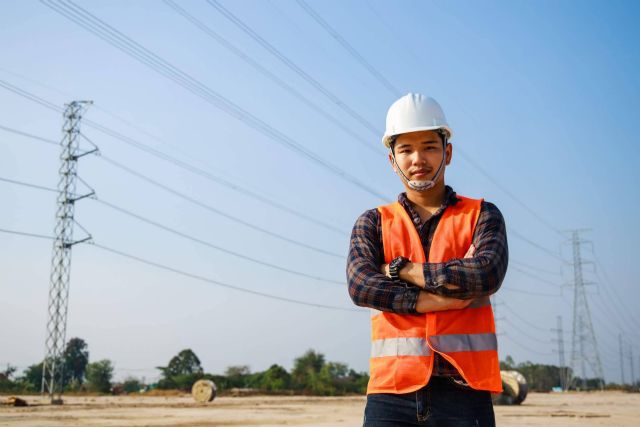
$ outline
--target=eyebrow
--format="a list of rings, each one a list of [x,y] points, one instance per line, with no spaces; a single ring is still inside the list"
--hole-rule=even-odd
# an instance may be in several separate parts
[[[439,141],[435,139],[427,139],[429,140],[424,140],[418,142],[421,144],[440,144],[440,141]],[[405,147],[409,147],[412,145],[409,143],[401,143],[396,145],[396,149],[400,149]]]

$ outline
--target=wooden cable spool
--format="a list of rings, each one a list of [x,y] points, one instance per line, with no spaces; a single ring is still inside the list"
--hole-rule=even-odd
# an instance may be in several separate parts
[[[502,394],[493,395],[493,402],[497,405],[520,405],[525,399],[528,392],[528,388],[525,377],[517,371],[501,371],[501,375],[503,390]]]
[[[207,380],[202,379],[195,382],[192,387],[191,393],[193,397],[197,402],[202,403],[206,403],[210,402],[214,400],[216,396],[217,388],[213,381]]]

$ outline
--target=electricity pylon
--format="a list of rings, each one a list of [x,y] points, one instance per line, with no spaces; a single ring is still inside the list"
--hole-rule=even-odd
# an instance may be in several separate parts
[[[71,249],[75,244],[91,240],[91,235],[78,241],[73,241],[74,212],[75,202],[83,198],[93,195],[93,192],[80,196],[76,196],[77,168],[77,162],[80,157],[95,152],[97,148],[91,151],[79,152],[80,121],[84,112],[92,102],[88,101],[74,101],[67,105],[63,114],[64,118],[62,148],[60,157],[61,163],[59,174],[55,236],[53,244],[52,261],[47,318],[47,336],[45,342],[45,358],[43,362],[43,372],[41,393],[50,395],[51,403],[59,404],[63,403],[61,399],[64,375],[63,353],[65,345],[70,275]]]
[[[604,379],[603,370],[590,313],[585,286],[590,284],[583,279],[583,266],[591,262],[582,260],[581,251],[581,245],[588,242],[580,239],[580,230],[573,230],[571,240],[573,251],[573,268],[574,278],[573,325],[571,359],[571,367],[574,378],[571,382],[576,388],[575,379],[576,372],[580,374],[582,389],[587,389],[587,365],[595,377],[599,380],[600,387],[604,389]]]

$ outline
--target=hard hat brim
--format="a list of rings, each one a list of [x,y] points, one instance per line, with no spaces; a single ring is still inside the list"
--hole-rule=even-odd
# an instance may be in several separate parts
[[[390,148],[390,145],[393,139],[399,135],[415,132],[433,130],[443,129],[448,133],[447,139],[449,140],[453,137],[453,133],[451,129],[447,126],[441,125],[436,126],[425,126],[410,128],[398,133],[391,135],[384,135],[382,139],[383,144],[386,148]]]

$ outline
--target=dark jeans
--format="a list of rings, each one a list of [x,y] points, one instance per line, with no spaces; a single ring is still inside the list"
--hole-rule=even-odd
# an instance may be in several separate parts
[[[474,390],[467,386],[456,384],[450,377],[432,377],[428,385],[416,392],[404,394],[371,394],[367,396],[367,402],[365,410],[364,427],[391,427],[418,426],[441,427],[495,427],[495,420],[490,392]]]

